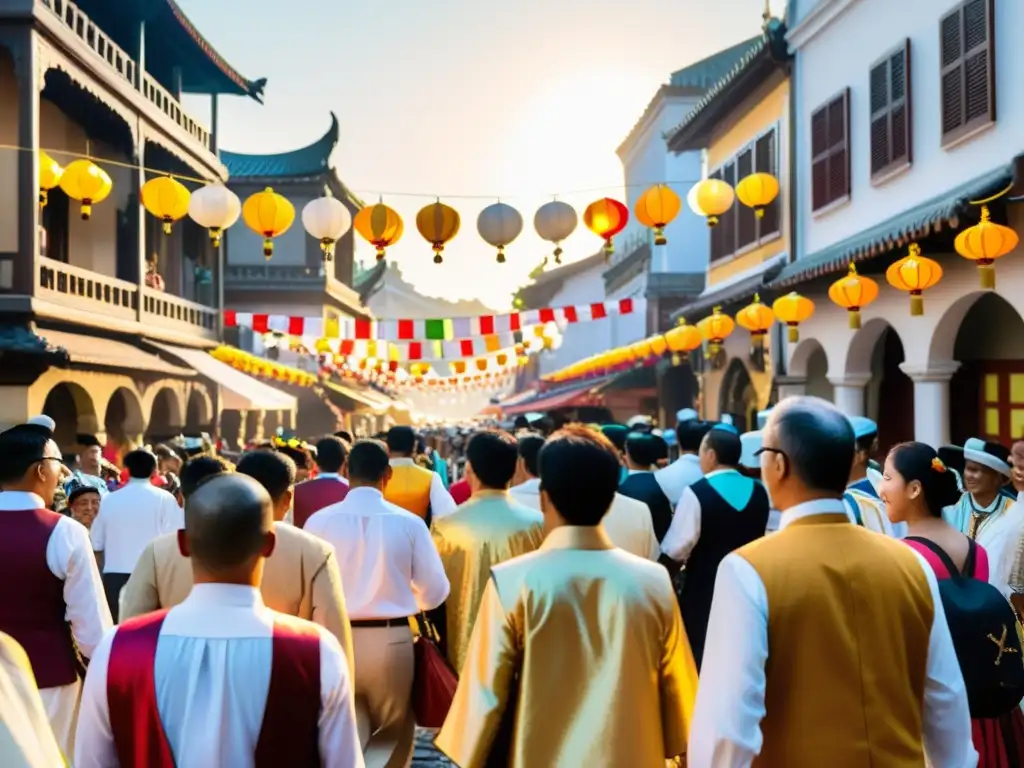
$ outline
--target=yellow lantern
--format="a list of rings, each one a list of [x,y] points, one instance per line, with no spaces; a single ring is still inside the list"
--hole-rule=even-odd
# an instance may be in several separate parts
[[[799,324],[806,321],[813,315],[815,307],[814,302],[795,292],[791,292],[775,301],[772,307],[775,317],[789,327],[788,336],[789,341],[793,343],[799,341]]]
[[[875,300],[879,292],[878,284],[874,280],[858,275],[854,262],[850,262],[848,274],[831,285],[828,292],[829,298],[837,305],[847,310],[850,329],[859,329],[861,325],[860,310]]]
[[[61,165],[54,160],[44,151],[40,150],[38,158],[39,176],[39,202],[41,207],[45,207],[48,201],[48,192],[59,185],[64,169]]]
[[[894,288],[909,293],[911,301],[911,316],[923,316],[923,291],[934,286],[941,280],[943,272],[941,267],[937,262],[922,255],[920,246],[916,243],[911,243],[908,249],[908,255],[892,264],[886,271],[886,279]]]
[[[354,217],[353,226],[359,235],[376,248],[376,259],[379,261],[385,258],[385,249],[398,242],[404,231],[404,224],[398,213],[391,208],[381,202],[375,205],[371,205],[363,208]]]
[[[163,222],[163,231],[166,235],[171,233],[173,223],[179,220],[188,214],[191,195],[190,191],[182,184],[170,176],[162,176],[146,181],[141,190],[141,201],[147,211]]]
[[[60,179],[60,187],[69,197],[80,202],[80,214],[82,220],[89,220],[92,212],[92,206],[101,202],[107,198],[112,189],[113,183],[109,175],[104,170],[88,159],[80,159],[72,162],[65,169]]]
[[[979,223],[962,231],[955,239],[955,249],[961,256],[977,263],[980,277],[980,284],[983,289],[994,289],[996,284],[995,280],[994,261],[1014,250],[1020,241],[1015,229],[991,222],[988,206],[982,205]]]
[[[668,242],[663,229],[677,217],[681,209],[681,201],[677,194],[666,185],[660,184],[645,191],[639,198],[634,207],[634,212],[637,219],[644,226],[654,230],[654,245],[664,245]]]
[[[695,213],[706,217],[708,225],[713,227],[719,223],[719,217],[731,208],[735,199],[734,189],[726,182],[716,179],[708,178],[698,183],[692,199],[691,207]]]
[[[697,326],[703,337],[708,343],[708,356],[713,357],[719,352],[724,341],[735,330],[735,323],[729,316],[722,313],[721,307],[715,306],[711,315],[698,322]]]
[[[264,191],[252,194],[243,204],[242,213],[243,220],[251,229],[264,238],[263,251],[265,257],[268,261],[273,255],[273,238],[278,237],[289,229],[295,219],[295,209],[291,202],[268,187]]]
[[[635,361],[642,362],[653,355],[650,341],[646,339],[631,344],[629,348]]]
[[[668,349],[672,354],[672,365],[679,365],[682,356],[700,347],[703,342],[703,335],[697,327],[686,323],[685,319],[680,318],[677,326],[665,333],[664,338]]]
[[[456,210],[438,201],[426,206],[419,211],[416,218],[417,229],[420,233],[431,245],[435,255],[433,260],[435,264],[440,264],[443,260],[442,253],[446,244],[452,240],[458,233],[460,225],[460,216]]]
[[[765,209],[775,200],[779,193],[779,182],[775,177],[767,173],[760,172],[749,175],[739,182],[735,190],[736,197],[746,206],[754,209],[757,218],[763,218]]]
[[[661,356],[668,350],[668,345],[664,336],[660,335],[656,335],[649,338],[648,341],[651,346],[652,355]]]
[[[753,348],[763,347],[763,339],[775,320],[772,310],[761,302],[759,295],[755,294],[753,302],[738,312],[736,316],[736,323],[751,333],[751,344]]]

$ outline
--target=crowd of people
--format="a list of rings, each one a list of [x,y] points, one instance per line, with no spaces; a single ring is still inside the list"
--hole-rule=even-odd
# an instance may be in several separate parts
[[[360,441],[343,432],[310,442],[281,436],[249,447],[233,464],[206,444],[163,444],[131,451],[114,467],[104,465],[96,439],[80,435],[81,454],[65,462],[45,415],[0,433],[0,578],[11,587],[0,597],[0,766],[122,768],[312,766],[401,768],[410,764],[425,695],[424,647],[435,643],[454,680],[434,743],[460,768],[690,765],[695,768],[912,766],[1008,768],[1024,765],[1024,651],[1017,611],[1024,608],[1024,441],[1010,449],[975,438],[958,447],[903,443],[877,458],[878,428],[868,418],[847,418],[823,400],[791,397],[763,415],[762,429],[746,433],[682,410],[669,440],[645,419],[606,425],[521,423],[464,434],[456,450],[406,426]]]

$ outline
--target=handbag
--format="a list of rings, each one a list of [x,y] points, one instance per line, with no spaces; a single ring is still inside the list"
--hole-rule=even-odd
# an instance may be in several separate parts
[[[420,631],[414,642],[414,678],[412,694],[412,706],[417,725],[427,728],[441,728],[453,701],[458,682],[458,675],[438,647],[437,642],[439,636],[436,627],[429,621],[424,613],[420,613],[417,619]]]

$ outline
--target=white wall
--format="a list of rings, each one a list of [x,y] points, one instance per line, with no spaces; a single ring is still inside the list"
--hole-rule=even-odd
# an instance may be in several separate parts
[[[1024,30],[1024,2],[1020,0],[995,0],[995,28],[997,125],[949,150],[940,147],[939,18],[956,4],[949,0],[818,0],[821,6],[849,7],[809,41],[801,42],[801,29],[791,24],[790,42],[802,44],[797,51],[793,87],[797,113],[797,146],[799,255],[812,254],[1004,164],[1024,148],[1024,93],[1018,80],[1024,69],[1024,48],[1018,39]],[[913,167],[877,188],[870,183],[869,108],[869,66],[908,37],[911,41]],[[814,111],[846,87],[851,88],[852,201],[819,217],[811,214],[810,116]],[[813,4],[810,0],[798,0],[798,13],[804,16]]]
[[[610,318],[600,320],[574,323],[566,326],[562,345],[559,349],[540,352],[539,369],[541,376],[546,375],[611,347],[612,324]],[[585,272],[575,275],[566,280],[561,289],[547,304],[553,307],[591,303],[604,294],[603,273],[607,267],[601,262]]]

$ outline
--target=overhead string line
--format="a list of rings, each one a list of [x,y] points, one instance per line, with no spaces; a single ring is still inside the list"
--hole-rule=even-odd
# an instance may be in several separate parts
[[[658,185],[679,187],[698,183],[702,179],[688,179],[632,184],[619,183],[604,186],[570,190],[556,193],[540,193],[513,195],[475,195],[385,191],[348,188],[353,193],[363,197],[372,198],[397,197],[460,200],[501,200],[549,197],[553,199],[612,190],[647,188]],[[141,170],[149,174],[161,176],[169,176],[180,181],[187,181],[200,184],[221,184],[221,179],[201,178],[149,167],[139,164],[78,152],[40,147],[40,151],[45,152],[50,155],[74,159],[87,159],[99,165],[106,165],[133,170]],[[0,144],[0,150],[7,150],[31,152],[32,148],[6,144]]]

